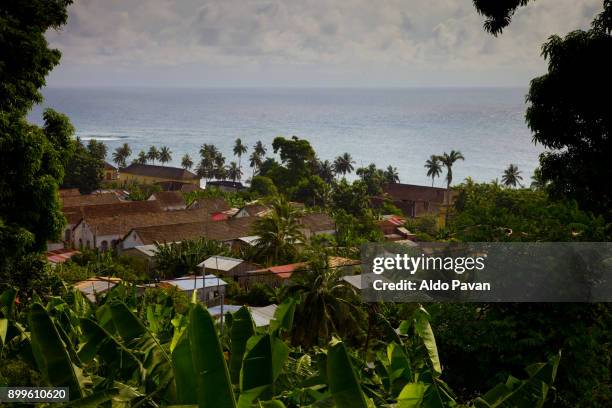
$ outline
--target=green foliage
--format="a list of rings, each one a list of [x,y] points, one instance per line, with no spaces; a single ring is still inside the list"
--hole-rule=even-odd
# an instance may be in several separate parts
[[[554,201],[548,198],[544,192],[524,189],[518,190],[504,189],[495,184],[476,184],[469,182],[458,187],[459,193],[455,204],[457,213],[450,225],[453,235],[460,240],[469,242],[518,241],[532,242],[539,241],[609,241],[612,235],[612,227],[601,217],[597,217],[587,212],[581,211],[576,203],[565,201]]]
[[[252,178],[250,186],[250,192],[254,194],[257,197],[269,197],[277,195],[278,191],[276,187],[270,178],[263,176],[256,176]]]
[[[162,189],[159,185],[155,184],[142,184],[134,182],[122,186],[130,192],[129,196],[130,200],[135,201],[144,201],[148,200],[153,193],[162,191]]]
[[[329,185],[322,180],[319,176],[315,175],[301,180],[299,184],[295,188],[293,195],[293,199],[299,202],[303,203],[307,206],[313,207],[314,206],[325,207],[329,204],[330,189]]]
[[[187,193],[184,195],[185,201],[187,205],[191,205],[195,201],[201,198],[223,198],[230,206],[235,208],[239,208],[245,205],[246,200],[249,196],[241,192],[236,193],[230,192],[225,192],[217,188],[209,187],[203,190],[198,190]]]
[[[474,0],[474,4],[479,14],[485,15],[484,29],[495,36],[501,34],[504,28],[508,26],[514,13],[519,7],[527,5],[530,0]]]
[[[202,239],[184,241],[177,243],[156,243],[156,252],[154,258],[154,262],[157,272],[164,278],[169,279],[195,273],[198,264],[202,262],[209,257],[215,255],[231,255],[230,250],[224,245],[218,242],[201,238]]]
[[[612,92],[612,81],[607,68],[612,50],[612,19],[607,18],[612,12],[612,1],[604,1],[604,12],[594,23],[594,27],[589,31],[575,30],[564,37],[551,36],[542,48],[542,54],[548,61],[548,73],[532,80],[527,98],[528,106],[526,117],[527,123],[533,133],[534,141],[551,150],[540,155],[541,180],[548,182],[547,190],[555,197],[576,200],[582,208],[603,214],[609,219],[612,205],[612,193],[608,181],[612,176],[612,168],[608,163],[612,142],[609,136],[612,131],[612,120],[607,100]]]
[[[92,140],[85,148],[79,139],[74,142],[74,149],[68,158],[66,165],[66,174],[62,183],[62,188],[78,188],[82,194],[88,194],[100,188],[103,177],[104,161],[106,147],[101,143],[96,142]]]

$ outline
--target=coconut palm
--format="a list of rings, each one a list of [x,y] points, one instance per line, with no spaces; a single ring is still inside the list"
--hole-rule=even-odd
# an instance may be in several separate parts
[[[502,179],[503,184],[508,187],[516,187],[517,185],[522,186],[520,182],[524,179],[521,175],[521,171],[518,170],[518,165],[510,164],[508,168],[504,172]]]
[[[254,147],[254,152],[261,158],[263,158],[265,155],[267,151],[265,147],[261,141],[257,141]]]
[[[147,154],[143,151],[141,150],[138,155],[137,158],[135,158],[133,162],[137,164],[146,164],[147,162]]]
[[[126,167],[126,161],[132,153],[132,151],[130,147],[127,143],[124,143],[123,145],[115,149],[113,153],[113,161],[120,167]]]
[[[447,171],[446,179],[447,185],[447,190],[449,190],[452,182],[453,177],[452,168],[455,162],[459,160],[465,160],[464,157],[460,151],[451,150],[451,151],[448,155],[446,152],[441,156],[438,157],[438,158]]]
[[[258,258],[268,265],[290,262],[294,261],[298,254],[297,244],[304,241],[296,210],[288,202],[284,197],[277,197],[270,202],[271,210],[269,214],[255,221],[253,229],[255,235],[260,237],[255,243],[255,250]]]
[[[201,160],[197,170],[199,176],[208,180],[215,176],[215,160],[220,153],[214,145],[210,144],[203,144],[201,147],[199,152],[201,157]]]
[[[337,157],[334,162],[334,170],[336,174],[340,174],[344,175],[353,171],[354,167],[355,161],[353,161],[352,157],[349,153],[345,153],[342,155]]]
[[[326,161],[318,162],[318,166],[317,172],[318,176],[322,179],[327,183],[332,183],[334,178],[334,167],[332,163],[328,160],[324,160]]]
[[[190,154],[186,154],[182,157],[181,161],[181,165],[184,169],[189,170],[193,167],[193,161],[189,155]]]
[[[242,142],[240,138],[237,138],[234,145],[233,150],[234,155],[238,157],[239,161],[238,162],[238,168],[241,170],[241,158],[243,154],[247,152],[247,148]],[[240,180],[240,177],[237,178]],[[240,173],[241,176],[241,171]]]
[[[227,178],[227,172],[225,166],[225,158],[220,152],[216,152],[216,153],[213,159],[214,167],[213,173],[214,177],[218,179],[223,180]]]
[[[329,266],[327,256],[323,255],[318,250],[311,258],[304,270],[294,272],[296,285],[290,287],[288,293],[299,295],[299,300],[294,317],[294,328],[292,332],[292,343],[308,347],[325,344],[330,339],[332,335],[353,336],[363,333],[362,324],[366,319],[363,310],[356,306],[358,302],[358,297],[354,289],[342,280],[342,274],[340,270]]]
[[[159,150],[154,146],[150,146],[150,147],[147,153],[147,159],[151,161],[154,165],[155,163],[155,161],[159,159]]]
[[[242,172],[240,168],[236,163],[232,161],[227,171],[228,178],[235,182],[241,178]]]
[[[159,160],[162,164],[163,165],[166,163],[171,161],[172,157],[172,153],[170,149],[166,146],[164,146],[160,149],[159,154]]]
[[[263,162],[262,159],[262,155],[261,157],[255,149],[251,154],[249,158],[250,164],[250,166],[253,170],[253,177],[254,177],[261,166]]]
[[[394,183],[399,183],[400,179],[399,178],[399,174],[396,168],[389,165],[385,171],[384,172],[384,178],[386,182],[391,184]]]
[[[426,162],[424,166],[427,170],[427,176],[432,178],[432,188],[434,185],[434,181],[435,177],[439,177],[442,172],[442,165],[439,159],[439,156],[435,155],[431,155],[430,158]]]

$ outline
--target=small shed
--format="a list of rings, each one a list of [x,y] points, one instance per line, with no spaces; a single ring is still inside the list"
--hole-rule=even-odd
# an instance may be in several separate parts
[[[203,269],[204,273],[210,273],[228,277],[238,277],[244,275],[247,271],[259,268],[259,265],[248,262],[241,259],[217,255],[210,257],[198,265],[198,268]]]
[[[168,285],[173,286],[184,292],[189,297],[193,296],[194,289],[197,293],[196,298],[208,306],[218,304],[224,298],[227,284],[225,281],[212,274],[202,276],[196,276],[192,275],[174,279],[162,281],[160,285],[162,287]]]

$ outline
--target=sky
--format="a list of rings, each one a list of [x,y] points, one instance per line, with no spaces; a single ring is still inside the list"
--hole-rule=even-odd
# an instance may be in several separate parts
[[[530,79],[545,72],[546,65],[540,54],[541,44],[552,34],[563,35],[572,30],[588,27],[593,17],[601,10],[603,0],[538,0],[517,11],[510,26],[497,39],[482,29],[483,17],[478,15],[470,0],[123,0],[76,0],[69,10],[68,24],[58,31],[48,31],[47,38],[52,46],[63,51],[61,63],[48,78],[49,86],[86,86],[229,87],[235,86],[346,87],[527,86]]]

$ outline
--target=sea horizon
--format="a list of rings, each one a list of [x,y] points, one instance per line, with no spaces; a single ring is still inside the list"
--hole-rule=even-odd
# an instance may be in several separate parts
[[[423,166],[430,155],[459,149],[467,159],[453,167],[455,185],[469,176],[477,181],[487,182],[501,177],[503,170],[511,163],[518,164],[527,185],[538,162],[538,155],[544,149],[531,143],[531,134],[524,121],[526,87],[309,87],[221,86],[217,87],[117,86],[56,86],[43,88],[44,101],[30,112],[29,119],[36,124],[42,124],[42,109],[49,107],[68,115],[75,127],[77,136],[84,140],[95,139],[105,142],[109,148],[109,163],[112,150],[126,142],[133,150],[132,158],[151,145],[168,146],[174,154],[169,165],[179,166],[182,155],[188,153],[197,163],[199,147],[204,143],[214,143],[227,158],[227,163],[238,160],[232,154],[233,141],[239,136],[250,149],[258,139],[265,143],[272,155],[271,143],[276,136],[296,136],[309,140],[322,160],[330,160],[347,151],[354,157],[356,168],[374,163],[379,167],[396,166],[402,183],[432,185]],[[251,176],[246,153],[242,160],[245,179]],[[435,185],[444,186],[442,179],[436,179]]]

